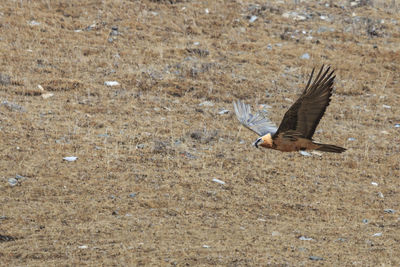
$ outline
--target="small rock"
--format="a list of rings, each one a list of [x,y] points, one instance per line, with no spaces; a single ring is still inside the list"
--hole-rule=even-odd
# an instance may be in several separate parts
[[[206,245],[201,246],[204,248],[210,248],[210,246]]]
[[[395,124],[394,128],[395,127],[396,128],[400,128],[400,124]]]
[[[309,60],[310,59],[310,55],[308,53],[304,53],[300,58],[302,59]]]
[[[313,238],[305,237],[306,236],[301,236],[300,235],[299,240],[304,241],[309,241],[313,240]]]
[[[86,245],[82,245],[77,247],[80,249],[86,249],[89,247]]]
[[[306,16],[302,15],[300,15],[296,12],[292,11],[290,12],[286,12],[281,15],[285,18],[290,18],[294,20],[302,21],[307,19]]]
[[[258,17],[254,15],[250,17],[249,22],[251,23],[255,22],[258,18]]]
[[[15,179],[20,180],[24,180],[22,179],[26,178],[20,175],[16,174]]]
[[[135,146],[137,147],[135,148],[139,149],[143,149],[145,146],[145,144],[139,144]]]
[[[352,137],[348,138],[348,141],[355,141],[356,139]]]
[[[378,186],[378,183],[374,182],[372,182],[370,183],[374,186]]]
[[[214,106],[214,105],[215,104],[210,101],[205,101],[201,103],[200,102],[199,106],[207,106],[211,107]]]
[[[391,106],[383,104],[382,107],[386,109],[391,109]]]
[[[393,209],[385,209],[384,211],[385,213],[394,214],[396,211]]]
[[[40,96],[44,99],[47,99],[54,96],[54,94],[52,93],[44,93]]]
[[[117,86],[121,84],[120,83],[116,81],[106,81],[103,83],[107,86],[111,86],[109,87],[113,86]]]
[[[364,219],[361,221],[365,224],[368,224],[369,223],[368,219]]]
[[[17,185],[18,184],[18,180],[14,178],[10,178],[9,177],[8,182],[10,185],[11,186],[13,187]]]
[[[27,23],[31,26],[39,26],[40,24],[41,23],[34,20],[32,20]]]
[[[378,237],[382,236],[382,233],[381,232],[373,234],[374,237]]]
[[[221,115],[229,113],[229,110],[224,109],[220,111],[217,113]]]
[[[323,258],[318,256],[310,256],[309,258],[310,260],[319,261],[323,260]]]
[[[304,156],[311,156],[311,154],[309,152],[305,151],[300,151],[299,153]]]
[[[137,193],[130,193],[129,196],[131,198],[133,198],[137,196]]]
[[[64,157],[63,160],[70,162],[71,162],[75,161],[79,158],[74,156],[70,156],[68,157]]]
[[[225,182],[215,178],[213,178],[212,181],[223,185],[225,184]]]
[[[380,198],[384,198],[384,196],[382,192],[378,192],[378,195]]]

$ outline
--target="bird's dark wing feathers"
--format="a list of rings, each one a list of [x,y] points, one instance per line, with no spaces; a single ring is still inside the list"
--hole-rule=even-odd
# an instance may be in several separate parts
[[[314,72],[314,68],[311,74],[308,82],[302,94],[299,98],[290,108],[285,114],[283,119],[275,135],[288,131],[294,131],[302,134],[306,138],[311,139],[320,120],[329,104],[331,95],[332,95],[333,84],[335,76],[332,76],[335,71],[330,71],[330,66],[323,72],[324,67],[323,65],[313,83],[312,79]]]

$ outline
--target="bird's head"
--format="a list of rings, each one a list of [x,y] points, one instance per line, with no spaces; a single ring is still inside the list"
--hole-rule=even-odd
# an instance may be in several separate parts
[[[270,133],[267,134],[259,138],[254,142],[254,145],[257,149],[259,145],[268,148],[272,148],[273,144],[273,142],[272,137]]]

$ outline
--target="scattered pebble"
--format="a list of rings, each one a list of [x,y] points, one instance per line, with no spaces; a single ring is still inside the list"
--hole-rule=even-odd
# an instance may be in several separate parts
[[[145,144],[139,144],[135,146],[137,147],[135,148],[139,149],[143,149],[145,146]]]
[[[368,219],[364,219],[361,221],[365,224],[368,224],[369,222],[369,220]]]
[[[383,104],[382,107],[387,109],[391,109],[391,106]]]
[[[385,209],[384,211],[385,213],[394,214],[396,211],[393,209]]]
[[[348,141],[355,141],[356,139],[352,137],[348,138]]]
[[[384,196],[382,192],[379,192],[378,195],[379,197],[384,198]]]
[[[307,53],[305,53],[299,58],[307,60],[310,59],[310,55]]]
[[[309,241],[313,240],[313,238],[305,237],[306,236],[301,236],[300,235],[299,240],[305,241]]]
[[[41,23],[34,20],[30,20],[32,21],[28,21],[28,24],[31,26],[39,26],[40,24]]]
[[[378,186],[378,183],[374,182],[372,182],[370,183],[374,186]]]
[[[203,11],[205,11],[205,14],[209,14],[209,9],[207,8]]]
[[[251,23],[255,22],[258,18],[258,17],[254,15],[250,17],[249,22]]]
[[[137,193],[130,193],[129,196],[131,198],[133,198],[137,196]]]
[[[80,249],[86,249],[89,247],[86,245],[82,245],[77,247]]]
[[[300,151],[299,153],[304,156],[311,156],[311,154],[309,152],[305,151]]]
[[[210,246],[206,245],[201,246],[204,248],[210,248]]]
[[[281,15],[285,18],[290,18],[294,20],[298,20],[301,21],[306,20],[306,16],[298,14],[297,12],[292,11],[290,12],[286,12]]]
[[[11,186],[13,187],[17,185],[18,184],[18,180],[14,178],[10,178],[9,177],[8,182],[10,185]]]
[[[117,86],[121,84],[120,83],[116,81],[106,81],[103,83],[107,86],[111,86],[109,87],[113,86]]]
[[[213,178],[212,181],[223,185],[225,184],[225,182],[215,178]]]
[[[64,157],[63,160],[71,162],[75,161],[79,158],[74,156],[70,156],[68,157]]]
[[[52,93],[44,93],[40,96],[44,99],[47,99],[54,96],[54,94]]]
[[[374,237],[378,237],[382,236],[382,233],[381,232],[373,234]]]
[[[229,110],[224,109],[220,111],[217,113],[221,115],[229,113]]]
[[[395,128],[400,128],[400,124],[395,124]]]
[[[323,258],[318,256],[310,256],[309,259],[311,260],[318,261],[323,260]]]
[[[201,103],[200,102],[199,106],[207,106],[211,107],[214,106],[214,105],[215,104],[210,101],[205,101]]]

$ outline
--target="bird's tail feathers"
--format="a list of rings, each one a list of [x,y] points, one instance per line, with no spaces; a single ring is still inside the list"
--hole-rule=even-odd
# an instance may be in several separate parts
[[[341,153],[347,150],[348,149],[337,146],[328,144],[324,144],[314,143],[319,146],[316,150],[327,152],[337,153]]]

